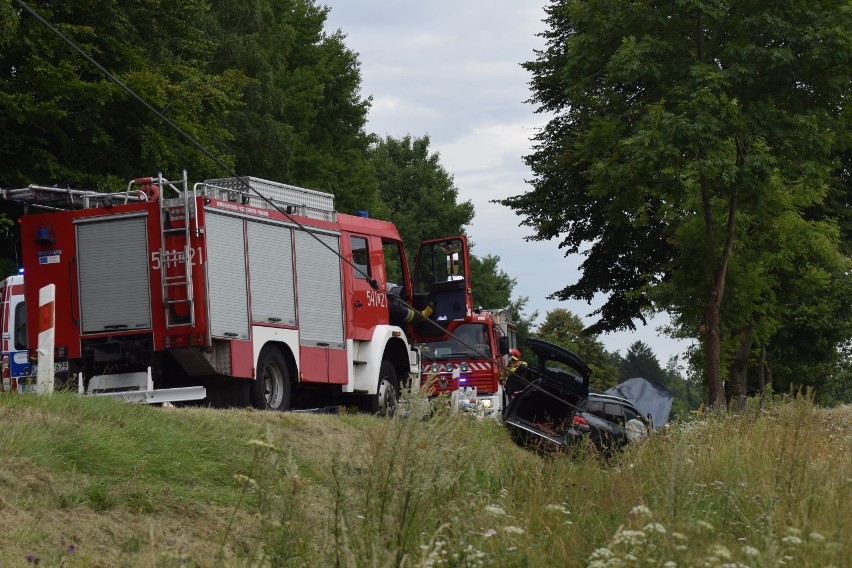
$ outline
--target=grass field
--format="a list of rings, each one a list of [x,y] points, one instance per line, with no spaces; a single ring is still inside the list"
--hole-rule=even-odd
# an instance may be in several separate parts
[[[852,550],[848,533],[852,523],[852,408],[816,408],[807,399],[789,400],[733,416],[704,415],[670,426],[667,431],[607,461],[593,455],[541,457],[515,446],[498,422],[441,413],[388,420],[358,414],[332,415],[139,406],[57,393],[50,397],[3,395],[0,403],[0,567],[25,566],[367,566],[446,567],[631,566],[851,566]]]

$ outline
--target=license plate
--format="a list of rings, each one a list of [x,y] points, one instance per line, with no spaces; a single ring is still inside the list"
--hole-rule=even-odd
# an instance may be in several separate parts
[[[57,373],[64,372],[68,372],[69,368],[69,364],[68,361],[64,361],[60,362],[55,362],[54,365],[54,372]]]

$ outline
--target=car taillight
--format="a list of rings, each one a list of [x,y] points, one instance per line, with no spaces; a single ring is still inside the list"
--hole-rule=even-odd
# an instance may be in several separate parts
[[[588,422],[584,417],[576,415],[575,415],[573,418],[573,422],[574,426],[586,427],[587,429],[589,426]]]

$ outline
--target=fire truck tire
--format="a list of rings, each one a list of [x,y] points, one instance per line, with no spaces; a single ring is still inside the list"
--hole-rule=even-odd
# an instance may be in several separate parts
[[[284,357],[277,348],[267,347],[262,350],[258,360],[257,373],[251,387],[251,402],[254,407],[263,410],[267,409],[284,411],[289,409],[291,401],[291,387],[288,369]]]
[[[397,405],[399,389],[399,382],[397,376],[396,370],[390,362],[385,360],[381,362],[377,394],[371,397],[371,406],[370,411],[381,416],[393,417]]]

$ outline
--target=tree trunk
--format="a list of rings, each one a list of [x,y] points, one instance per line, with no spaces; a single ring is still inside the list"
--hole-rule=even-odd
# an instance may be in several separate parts
[[[708,312],[706,318],[706,325],[707,333],[705,347],[705,351],[707,370],[707,381],[708,405],[714,407],[724,407],[725,403],[724,388],[721,370],[721,346],[720,303],[716,299],[719,295],[719,291],[713,290],[710,295]]]
[[[724,408],[725,404],[725,396],[722,379],[721,358],[721,308],[726,278],[726,273],[732,250],[735,227],[735,218],[737,201],[735,192],[729,196],[728,207],[728,215],[724,248],[717,264],[708,300],[706,315],[706,329],[707,335],[705,344],[708,390],[708,404],[713,407]],[[702,194],[705,222],[705,230],[709,247],[713,246],[713,224],[712,207],[709,192],[702,189]]]
[[[768,385],[771,389],[773,385],[773,380],[772,363],[770,359],[767,363],[766,367],[767,371],[767,376],[766,385]]]
[[[762,343],[759,363],[758,378],[758,386],[759,404],[761,408],[763,405],[765,393],[765,377],[766,355],[766,349],[765,344]]]
[[[745,407],[746,399],[747,372],[752,343],[751,324],[737,332],[739,339],[739,346],[729,367],[729,373],[728,380],[730,384],[730,390],[728,402],[729,409],[740,410]]]

